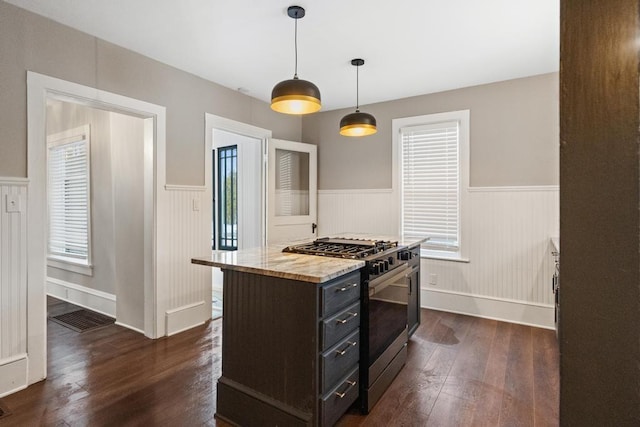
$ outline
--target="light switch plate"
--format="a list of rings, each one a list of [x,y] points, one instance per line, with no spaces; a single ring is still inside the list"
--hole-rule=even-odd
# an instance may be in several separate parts
[[[6,197],[6,212],[10,213],[15,212],[21,212],[21,209],[20,196],[15,194],[7,194]]]

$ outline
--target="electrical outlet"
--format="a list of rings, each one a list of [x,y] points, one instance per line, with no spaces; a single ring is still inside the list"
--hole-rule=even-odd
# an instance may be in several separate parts
[[[200,210],[200,200],[196,198],[195,198],[193,199],[192,200],[192,207],[193,211],[197,211],[196,212]]]
[[[429,275],[429,284],[433,286],[437,286],[437,282],[438,276],[437,274],[432,273],[430,274]]]

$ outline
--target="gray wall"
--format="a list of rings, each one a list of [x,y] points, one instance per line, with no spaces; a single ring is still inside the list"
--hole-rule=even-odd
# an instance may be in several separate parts
[[[301,140],[301,118],[272,112],[268,104],[96,38],[72,29],[4,2],[0,1],[0,126],[0,176],[15,177],[27,177],[26,70],[32,71],[168,107],[167,108],[167,184],[204,185],[204,113],[206,112],[272,130],[274,138]]]
[[[467,109],[471,110],[470,139],[470,186],[509,186],[558,185],[558,73],[542,75],[363,106],[360,110],[373,114],[377,119],[378,133],[369,137],[355,138],[342,137],[338,132],[340,118],[354,109],[331,111],[303,117],[302,141],[318,145],[319,189],[372,189],[391,188],[391,133],[392,119],[433,113]]]
[[[144,330],[144,177],[144,170],[141,166],[144,162],[144,119],[113,113],[111,117],[111,146],[113,206],[112,205],[113,218],[116,290],[117,301],[116,308],[116,317],[120,323]],[[93,247],[99,246],[101,242],[94,242]]]

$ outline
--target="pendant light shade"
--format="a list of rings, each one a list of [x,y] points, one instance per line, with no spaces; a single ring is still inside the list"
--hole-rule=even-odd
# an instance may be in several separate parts
[[[282,113],[299,115],[312,113],[321,110],[321,97],[320,92],[317,86],[311,82],[297,78],[297,20],[305,16],[305,10],[299,6],[290,6],[287,11],[289,17],[295,19],[295,71],[292,79],[282,81],[274,86],[271,96],[271,108],[275,111]]]
[[[356,111],[343,117],[340,122],[340,134],[344,136],[366,136],[374,134],[377,132],[377,125],[375,117],[368,113],[360,112],[359,107],[359,80],[358,67],[364,64],[364,59],[353,59],[350,64],[356,66],[357,80],[357,94]]]
[[[321,103],[320,92],[317,86],[310,81],[302,80],[295,76],[293,79],[285,80],[275,85],[272,91],[271,100],[271,108],[277,112],[289,114],[306,114],[318,111],[321,107]]]
[[[375,117],[368,113],[356,110],[356,112],[348,114],[341,119],[340,124],[340,134],[344,136],[366,136],[374,134],[377,132],[377,125]]]

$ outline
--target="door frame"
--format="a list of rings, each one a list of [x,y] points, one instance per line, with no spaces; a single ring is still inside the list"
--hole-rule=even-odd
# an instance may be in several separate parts
[[[29,181],[28,206],[27,280],[27,311],[28,385],[46,378],[47,348],[46,309],[46,239],[47,232],[46,169],[46,99],[50,97],[92,107],[99,108],[145,119],[145,129],[152,127],[153,138],[145,138],[144,145],[145,156],[144,245],[144,335],[153,339],[163,334],[164,308],[158,304],[164,289],[156,273],[158,248],[162,246],[161,225],[165,222],[162,214],[163,208],[168,205],[164,189],[166,182],[166,111],[165,107],[29,71],[27,75],[27,99],[28,125],[27,146],[28,150],[27,171]]]

